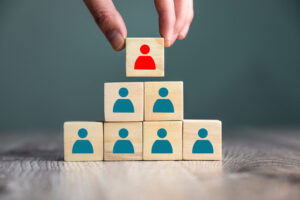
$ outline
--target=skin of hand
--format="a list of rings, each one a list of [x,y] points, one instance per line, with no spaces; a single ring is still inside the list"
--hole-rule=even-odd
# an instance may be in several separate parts
[[[165,40],[165,46],[170,47],[177,39],[181,40],[185,38],[188,32],[194,16],[193,0],[154,0],[155,6],[159,16],[159,30],[161,35]],[[112,0],[84,0],[85,3],[95,20],[97,24],[110,43],[114,50],[119,51],[123,49],[125,45],[125,39],[127,36],[127,30],[124,22],[120,14],[114,5]]]

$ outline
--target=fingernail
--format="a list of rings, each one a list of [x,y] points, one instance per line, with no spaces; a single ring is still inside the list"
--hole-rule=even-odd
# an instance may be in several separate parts
[[[177,33],[173,35],[173,39],[172,43],[174,43],[176,40],[179,34]]]
[[[169,41],[166,37],[165,42],[165,47],[169,47]]]
[[[106,36],[110,43],[113,48],[117,51],[121,50],[121,48],[122,50],[125,44],[125,41],[123,37],[120,33],[120,32],[114,29],[115,30],[109,31],[106,35]]]
[[[176,34],[172,34],[171,36],[167,37],[166,47],[170,47],[172,44],[173,46],[173,44],[175,41],[178,35],[178,33],[174,33]]]
[[[180,33],[178,37],[179,40],[183,40],[186,36],[189,30],[190,25],[186,25]]]
[[[171,46],[171,42],[172,38],[171,36],[167,36],[165,39],[165,46],[167,47]]]
[[[184,39],[184,34],[182,32],[178,35],[177,39],[180,40]]]

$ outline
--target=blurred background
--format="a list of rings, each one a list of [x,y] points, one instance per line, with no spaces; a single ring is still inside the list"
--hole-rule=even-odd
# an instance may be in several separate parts
[[[184,81],[185,118],[210,119],[221,119],[225,128],[248,126],[300,126],[300,1],[296,0],[215,0],[194,0],[195,17],[186,40],[176,42],[172,47],[165,49],[165,78],[125,78],[125,51],[114,52],[94,22],[83,1],[65,0],[0,0],[0,131],[17,130],[62,130],[63,122],[75,120],[104,120],[103,105],[103,82],[165,80],[175,81],[180,80]],[[114,1],[126,23],[129,37],[159,37],[158,17],[152,0],[120,0]]]

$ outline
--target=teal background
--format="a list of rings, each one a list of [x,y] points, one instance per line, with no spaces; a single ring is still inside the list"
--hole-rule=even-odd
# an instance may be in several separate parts
[[[0,0],[0,130],[61,129],[64,121],[79,120],[103,120],[103,82],[115,81],[184,80],[185,118],[216,118],[222,120],[225,127],[250,126],[297,126],[300,122],[300,77],[300,0],[198,0],[194,2],[195,17],[188,36],[185,40],[176,42],[172,47],[165,49],[165,78],[125,78],[125,51],[114,52],[97,27],[82,1],[66,0]],[[158,20],[153,1],[146,0],[115,1],[117,7],[124,18],[130,37],[159,37]]]

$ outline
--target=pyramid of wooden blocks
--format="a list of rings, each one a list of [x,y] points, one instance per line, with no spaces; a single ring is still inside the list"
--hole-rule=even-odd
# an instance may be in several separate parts
[[[104,84],[104,110],[105,122],[65,122],[64,127],[64,155],[65,161],[96,161],[103,160],[107,161],[142,160],[222,160],[222,128],[221,121],[215,120],[184,120],[183,91],[183,81],[160,81],[158,82],[112,82]],[[126,76],[149,77],[155,77],[164,76],[164,42],[163,38],[126,38]]]

